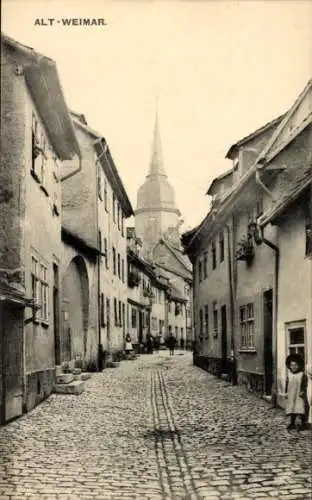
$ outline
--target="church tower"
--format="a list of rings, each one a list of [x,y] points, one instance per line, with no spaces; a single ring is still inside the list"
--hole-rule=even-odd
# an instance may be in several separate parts
[[[138,190],[136,211],[134,211],[135,215],[135,221],[136,235],[142,240],[143,246],[143,255],[148,258],[152,258],[152,252],[159,239],[167,235],[173,243],[180,247],[179,238],[180,212],[176,206],[174,190],[168,181],[164,166],[157,112],[156,117],[153,138],[152,150],[148,173],[144,182]]]

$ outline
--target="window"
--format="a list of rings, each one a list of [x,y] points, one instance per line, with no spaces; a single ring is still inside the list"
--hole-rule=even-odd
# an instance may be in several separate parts
[[[169,301],[168,304],[168,311],[170,314],[171,310],[171,301]]]
[[[39,303],[39,284],[40,282],[38,274],[38,260],[34,257],[32,257],[31,277],[32,291],[32,299],[35,306]],[[34,320],[37,320],[38,314],[37,310],[34,308],[33,312],[33,316]]]
[[[100,321],[101,327],[104,327],[105,325],[105,311],[104,307],[105,303],[104,299],[104,295],[105,294],[101,293],[100,306]]]
[[[40,154],[40,148],[39,129],[38,122],[34,114],[32,116],[32,163],[31,170],[32,174],[36,179],[39,183],[40,181],[40,174],[38,171],[39,166],[38,165],[39,158],[38,158]]]
[[[153,317],[152,318],[152,330],[157,330],[157,318]]]
[[[120,206],[118,202],[117,203],[117,224],[119,231],[121,226],[120,223]]]
[[[137,324],[137,311],[135,307],[132,307],[131,312],[131,324],[132,328],[136,328]]]
[[[113,222],[116,222],[116,198],[114,192],[112,198],[112,202],[113,218]]]
[[[217,338],[218,336],[218,306],[216,302],[214,302],[213,305],[213,325],[214,337]]]
[[[53,175],[54,177],[56,182],[59,182],[60,172],[60,170],[58,160],[56,155],[54,154],[52,155],[53,167]]]
[[[216,246],[214,241],[212,244],[212,268],[215,269],[216,267],[217,262],[216,261]]]
[[[100,254],[102,254],[102,234],[100,230],[98,232],[98,240],[99,240],[98,242]]]
[[[108,267],[108,248],[107,239],[105,236],[104,241],[104,245],[105,261],[105,265],[108,270],[109,265]]]
[[[101,167],[98,167],[98,196],[100,200],[103,200],[103,195],[102,176],[102,172]]]
[[[177,338],[178,334],[178,328],[179,327],[175,326],[175,335]]]
[[[161,335],[163,334],[164,326],[164,320],[159,320],[159,334]]]
[[[255,350],[254,322],[254,307],[253,303],[250,303],[241,307],[240,308],[240,320],[241,342],[241,349],[250,349]]]
[[[121,213],[121,229],[122,237],[124,237],[124,215],[125,214]]]
[[[122,281],[124,284],[125,280],[125,266],[124,259],[122,259],[121,264],[121,273]]]
[[[169,337],[172,333],[172,326],[170,325],[169,324],[168,329]]]
[[[204,278],[205,280],[208,276],[208,255],[206,251],[204,254]]]
[[[263,198],[261,197],[259,197],[256,204],[256,218],[260,217],[263,213]]]
[[[122,318],[123,332],[125,332],[126,326],[125,310],[125,305],[126,304],[122,303]]]
[[[118,326],[118,315],[117,304],[117,300],[118,299],[114,298],[114,318],[115,326]]]
[[[120,255],[118,252],[117,261],[117,271],[118,277],[120,280],[121,276],[121,262]]]
[[[105,178],[104,183],[104,206],[106,211],[108,211],[108,194],[107,185],[107,181]]]
[[[40,179],[43,186],[46,186],[46,177],[45,173],[46,169],[46,149],[47,151],[46,144],[46,140],[44,135],[42,132],[41,136],[41,140],[40,144],[41,150],[41,174]]]
[[[305,360],[305,321],[301,321],[297,322],[287,323],[286,325],[288,352],[290,354],[296,353],[301,355],[304,360]]]
[[[219,247],[220,259],[220,263],[224,261],[224,233],[222,232],[220,232],[219,237]]]
[[[108,298],[106,298],[106,311],[107,325],[109,328],[110,322],[110,299]]]
[[[113,272],[115,276],[116,274],[116,251],[114,247],[112,247],[113,263]]]
[[[45,265],[41,264],[41,269],[40,286],[41,292],[40,296],[41,302],[41,307],[40,312],[41,316],[41,320],[46,323],[48,322],[48,285],[47,268]]]
[[[200,331],[199,333],[201,338],[203,335],[203,310],[201,309],[200,308],[199,315]]]
[[[59,204],[58,194],[57,192],[57,188],[56,186],[53,196],[53,214],[57,215],[58,216],[60,215]]]
[[[252,222],[254,222],[255,214],[256,207],[255,206],[251,208],[250,207],[248,211],[247,212],[247,225]]]
[[[181,338],[185,337],[184,336],[184,330],[182,326],[181,328]]]
[[[198,268],[199,282],[203,281],[202,280],[202,263],[200,259],[198,263]]]
[[[209,333],[209,324],[208,309],[208,305],[205,305],[205,309],[204,307],[205,313],[205,335],[206,339],[208,339]]]
[[[122,305],[121,301],[119,301],[118,306],[118,323],[120,327],[122,324]]]
[[[48,323],[48,300],[49,300],[47,267],[43,264],[39,263],[38,259],[32,256],[31,278],[32,294],[32,298],[35,306],[40,304],[40,309],[38,310],[34,308],[33,314],[33,318],[36,322],[40,320],[45,323]]]

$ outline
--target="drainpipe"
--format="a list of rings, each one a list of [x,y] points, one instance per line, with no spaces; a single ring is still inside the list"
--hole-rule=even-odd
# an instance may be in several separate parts
[[[230,227],[226,224],[223,226],[227,229],[228,257],[228,276],[229,284],[230,306],[230,311],[231,333],[231,381],[233,385],[237,385],[236,357],[235,349],[234,318],[235,311],[234,308],[234,295],[233,284],[232,263],[232,259],[230,239]]]
[[[102,255],[98,254],[97,259],[97,274],[98,274],[97,278],[98,284],[98,309],[98,360],[98,371],[101,371],[102,361],[100,358],[102,352],[101,343],[101,294],[100,281],[101,273],[100,275],[101,256]]]
[[[280,255],[279,248],[275,244],[263,237],[263,228],[261,228],[262,234],[262,242],[273,250],[275,255],[274,272],[274,280],[273,289],[274,289],[272,314],[273,326],[273,339],[272,352],[273,372],[272,395],[272,408],[277,408],[277,354],[278,350],[277,333],[278,304],[278,297],[279,275],[279,267]],[[271,197],[273,202],[275,201],[273,194],[267,187],[263,182],[260,175],[260,168],[261,168],[258,164],[256,167],[256,181],[267,194]]]
[[[273,309],[272,313],[273,325],[273,342],[272,349],[273,373],[272,396],[272,407],[275,408],[277,407],[277,354],[278,350],[277,335],[277,328],[278,306],[278,288],[279,284],[278,280],[279,276],[279,260],[280,255],[279,248],[274,244],[270,241],[263,237],[262,239],[263,243],[269,247],[274,251],[275,255],[274,278],[274,283],[273,287],[274,291]]]

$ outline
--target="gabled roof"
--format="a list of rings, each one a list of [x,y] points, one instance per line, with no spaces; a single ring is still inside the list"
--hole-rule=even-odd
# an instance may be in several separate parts
[[[259,218],[259,224],[264,227],[267,223],[272,222],[285,211],[290,204],[295,201],[304,190],[311,184],[312,180],[312,165],[309,165],[304,168],[297,170],[295,178],[288,187],[281,195],[272,208]]]
[[[215,178],[214,178],[207,191],[206,194],[210,195],[214,194],[212,192],[216,185],[221,181],[233,174],[233,167],[222,174]]]
[[[179,263],[185,268],[188,273],[191,273],[191,265],[186,259],[182,252],[176,248],[169,242],[164,238],[159,239],[159,243],[163,244],[174,256]]]
[[[20,43],[7,35],[1,34],[1,42],[10,52],[18,65],[22,67],[26,84],[46,131],[47,135],[56,154],[62,160],[67,160],[76,155],[80,156],[80,150],[71,118],[64,96],[56,65],[53,60]]]
[[[312,79],[309,81],[292,106],[284,116],[282,120],[265,147],[261,153],[259,160],[262,168],[272,160],[281,151],[302,132],[302,130],[312,123]],[[296,127],[289,126],[293,117],[298,109],[305,101],[307,103],[307,107],[306,111],[299,121]],[[283,139],[282,135],[286,130],[286,133]]]
[[[156,267],[163,269],[162,270],[180,277],[186,281],[187,282],[192,283],[192,275],[190,272],[186,273],[179,272],[179,271],[164,264],[160,263],[155,263]]]
[[[238,142],[231,146],[227,153],[225,158],[232,159],[235,157],[239,149],[247,143],[255,138],[264,132],[268,131],[271,128],[277,125],[282,120],[285,115],[286,114],[283,114],[267,123],[250,134],[239,140]]]
[[[115,191],[115,193],[124,210],[126,217],[131,217],[133,214],[133,209],[113,159],[110,150],[104,137],[88,125],[83,123],[80,119],[75,117],[72,111],[73,123],[85,132],[91,136],[94,140],[93,146],[98,155],[99,160],[102,165],[108,179]]]

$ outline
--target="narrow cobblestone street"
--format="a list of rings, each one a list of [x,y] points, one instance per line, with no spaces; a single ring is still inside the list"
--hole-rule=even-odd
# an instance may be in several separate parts
[[[159,499],[238,499],[243,500],[269,498],[294,499],[311,499],[311,432],[286,431],[286,420],[282,410],[271,410],[269,404],[257,398],[240,387],[233,387],[192,365],[191,353],[178,351],[171,359],[166,350],[158,354],[140,356],[136,361],[123,361],[118,368],[95,374],[86,384],[86,390],[80,397],[54,395],[30,413],[0,429],[0,499],[44,498],[49,499]]]

